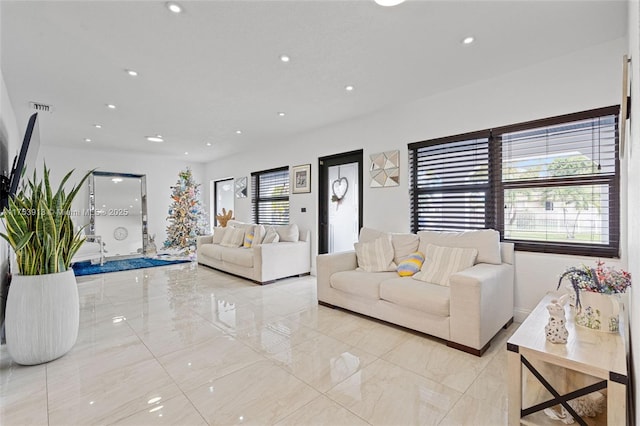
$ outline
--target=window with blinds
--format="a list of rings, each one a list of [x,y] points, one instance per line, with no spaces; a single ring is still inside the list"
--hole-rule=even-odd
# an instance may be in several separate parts
[[[261,224],[284,225],[289,223],[289,171],[288,167],[281,168],[251,173],[252,181],[252,219],[254,223]]]
[[[489,132],[480,132],[452,138],[439,139],[410,145],[409,153],[413,171],[411,179],[412,213],[412,228],[415,232],[421,230],[456,230],[485,229],[491,222],[489,208],[491,198],[489,176]]]
[[[409,144],[411,187],[410,185],[412,230],[461,230],[494,228],[500,231],[503,240],[515,242],[518,250],[611,257],[619,256],[619,215],[618,107],[615,106],[451,137]]]
[[[618,256],[619,236],[619,164],[617,154],[617,108],[592,111],[533,122],[512,131],[508,128],[499,128],[495,137],[501,148],[501,204],[505,206],[501,222],[504,240],[516,242],[520,249],[613,257]]]

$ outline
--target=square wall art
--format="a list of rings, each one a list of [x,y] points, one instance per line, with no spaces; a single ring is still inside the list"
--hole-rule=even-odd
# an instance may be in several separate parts
[[[371,162],[370,171],[371,180],[370,187],[384,187],[399,186],[399,150],[395,150],[370,155]]]

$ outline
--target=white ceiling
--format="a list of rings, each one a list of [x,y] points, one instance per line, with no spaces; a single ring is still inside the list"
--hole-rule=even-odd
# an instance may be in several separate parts
[[[30,114],[28,103],[34,101],[54,105],[54,112],[41,114],[41,144],[87,149],[132,151],[171,155],[205,163],[257,145],[276,144],[297,134],[510,71],[592,45],[626,36],[626,1],[411,1],[386,9],[368,0],[344,1],[180,1],[186,12],[175,16],[159,1],[8,1],[0,1],[0,64],[21,132]],[[145,136],[160,134],[167,140],[161,144],[145,141]],[[460,40],[472,34],[477,41],[465,47]],[[136,69],[139,77],[128,77],[124,69]],[[280,54],[288,54],[293,60],[282,64]],[[356,87],[351,93],[343,89],[349,83]],[[117,110],[107,110],[106,103],[116,104]],[[102,124],[102,129],[93,128],[94,123]]]

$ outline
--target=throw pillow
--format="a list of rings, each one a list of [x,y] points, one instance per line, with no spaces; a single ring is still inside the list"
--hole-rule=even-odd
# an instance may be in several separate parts
[[[230,228],[225,231],[226,232],[220,245],[227,247],[239,247],[243,245],[245,231],[241,228]]]
[[[266,232],[265,236],[262,242],[262,244],[270,244],[279,242],[280,239],[278,234],[274,229],[270,228]]]
[[[225,230],[228,228],[218,227],[214,227],[214,231],[212,239],[212,243],[215,244],[221,244],[222,241],[225,234]]]
[[[407,258],[399,263],[397,267],[397,271],[399,275],[403,277],[408,276],[412,276],[418,272],[419,272],[424,262],[425,258],[423,254],[419,252],[415,252],[410,254]]]
[[[299,239],[299,230],[297,224],[291,224],[289,225],[285,225],[275,226],[274,228],[279,236],[279,241],[286,242],[297,242]]]
[[[250,229],[250,230],[245,232],[244,242],[243,247],[246,248],[251,248],[253,245],[253,243],[255,235],[255,228]]]
[[[354,244],[359,269],[368,272],[395,271],[397,265],[393,262],[394,254],[390,236],[383,236],[373,241],[367,242],[359,242]]]
[[[258,224],[259,225],[254,225],[253,229],[254,231],[254,236],[253,240],[252,247],[254,247],[262,243],[263,239],[265,235],[265,229],[264,225]]]
[[[413,278],[422,281],[445,286],[449,286],[449,278],[452,274],[473,266],[478,254],[478,250],[474,248],[462,248],[444,247],[428,244],[426,248],[425,257],[425,261],[420,272],[414,275]]]

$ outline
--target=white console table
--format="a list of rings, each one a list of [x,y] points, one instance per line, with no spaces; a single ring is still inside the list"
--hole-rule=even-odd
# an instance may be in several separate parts
[[[568,400],[597,391],[606,394],[607,402],[606,412],[595,417],[574,417],[578,425],[607,425],[611,426],[626,425],[628,377],[625,342],[621,333],[607,333],[576,326],[569,307],[565,307],[569,335],[567,344],[554,344],[547,341],[544,328],[548,321],[549,315],[546,307],[556,295],[549,293],[537,306],[508,341],[507,346],[509,385],[509,425],[549,424],[564,425],[559,421],[554,421],[545,415],[542,410],[562,404],[569,411]],[[627,326],[621,309],[620,330]]]

